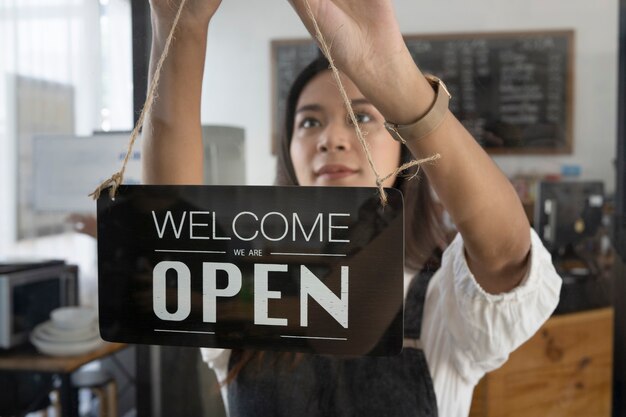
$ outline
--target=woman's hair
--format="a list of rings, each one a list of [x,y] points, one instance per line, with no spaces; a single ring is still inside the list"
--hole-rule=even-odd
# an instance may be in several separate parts
[[[431,191],[427,177],[423,175],[415,176],[418,168],[414,168],[404,176],[398,176],[393,187],[400,190],[404,194],[406,219],[405,226],[405,268],[417,272],[424,266],[426,262],[437,249],[443,249],[446,242],[441,219],[441,208],[436,202]],[[303,90],[314,77],[323,72],[329,70],[329,63],[325,57],[321,56],[306,67],[298,76],[292,85],[287,98],[284,118],[283,132],[278,148],[276,178],[275,185],[298,185],[296,175],[290,155],[290,147],[294,129],[295,116],[297,103]],[[412,156],[407,147],[403,146],[401,152],[401,159],[399,165],[410,161]]]

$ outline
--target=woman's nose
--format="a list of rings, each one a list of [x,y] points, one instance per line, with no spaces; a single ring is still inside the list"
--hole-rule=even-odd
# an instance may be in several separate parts
[[[341,125],[338,123],[333,124],[329,124],[322,133],[318,141],[318,151],[322,152],[345,151],[349,149],[351,145],[351,134],[353,133],[352,126],[348,125]]]

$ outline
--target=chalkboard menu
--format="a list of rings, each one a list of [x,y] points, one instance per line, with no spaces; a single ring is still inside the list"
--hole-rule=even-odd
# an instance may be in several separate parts
[[[453,97],[449,108],[488,152],[499,154],[566,154],[572,152],[573,71],[574,31],[563,31],[547,31],[405,36],[406,43],[415,61],[423,72],[433,74],[443,79]],[[290,86],[300,71],[320,53],[312,40],[289,41],[273,41],[272,46],[273,70],[273,141],[277,142],[282,131],[286,97]]]

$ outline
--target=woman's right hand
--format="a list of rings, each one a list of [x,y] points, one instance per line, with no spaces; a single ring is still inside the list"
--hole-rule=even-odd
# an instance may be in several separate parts
[[[181,15],[181,21],[178,23],[185,25],[189,24],[194,25],[194,24],[206,26],[217,10],[222,0],[187,0]],[[182,0],[149,0],[153,18],[162,23],[171,23],[174,19],[180,6]]]

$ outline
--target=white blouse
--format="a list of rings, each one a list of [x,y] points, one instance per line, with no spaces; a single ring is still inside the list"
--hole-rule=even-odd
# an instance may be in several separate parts
[[[468,417],[474,387],[486,372],[492,371],[506,362],[510,353],[531,337],[550,316],[558,304],[561,281],[552,264],[550,255],[535,232],[531,228],[531,258],[528,273],[520,285],[508,292],[496,295],[486,293],[477,283],[466,262],[462,238],[459,233],[444,253],[440,269],[432,277],[427,290],[422,323],[421,337],[427,362],[432,376],[440,416],[451,417]],[[204,360],[216,373],[218,380],[223,381],[227,375],[230,350],[202,348],[201,352]],[[405,274],[405,296],[413,274]],[[222,395],[227,405],[226,387],[222,387]]]

